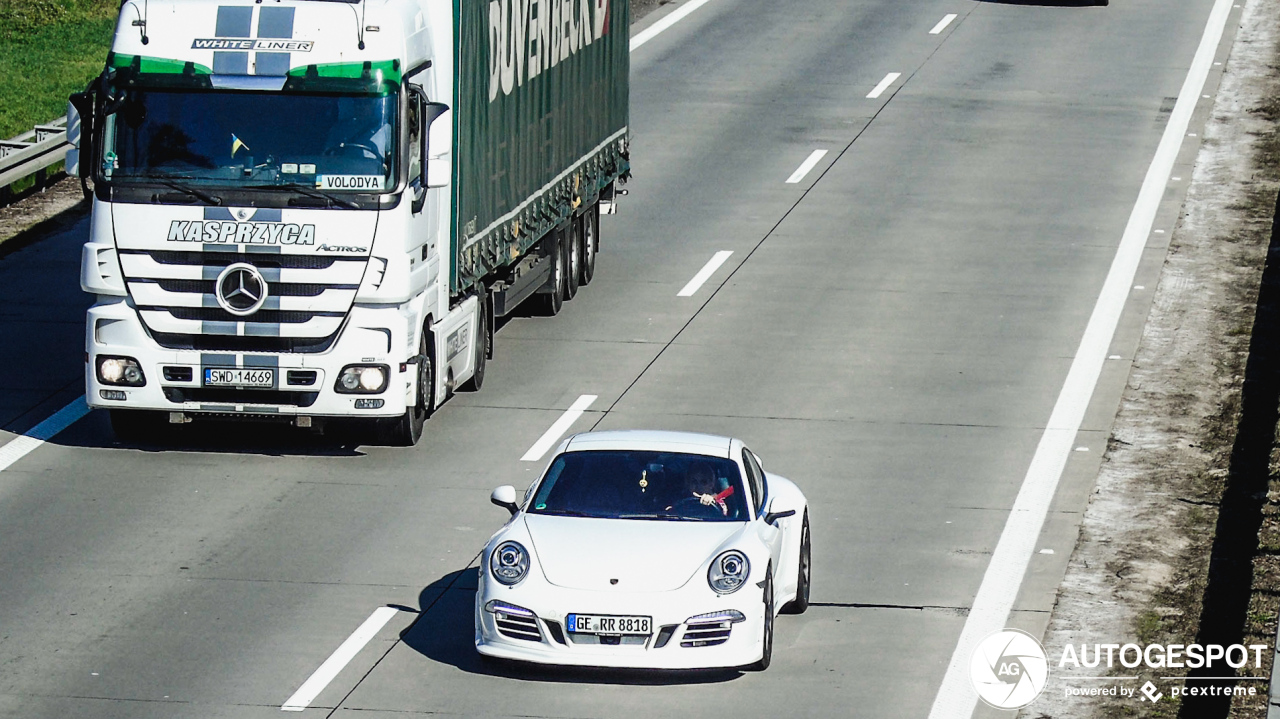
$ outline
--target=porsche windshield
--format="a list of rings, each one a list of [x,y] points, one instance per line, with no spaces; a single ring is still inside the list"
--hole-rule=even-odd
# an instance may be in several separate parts
[[[590,451],[565,453],[556,458],[539,486],[529,509],[529,513],[602,518],[699,521],[744,521],[749,520],[739,467],[731,460],[690,454],[643,451]]]
[[[190,185],[226,187],[269,187],[275,185],[304,185],[318,190],[380,192],[394,187],[396,96],[247,92],[208,90],[162,90],[130,88],[118,110],[107,117],[104,130],[102,175],[111,182],[179,179]]]

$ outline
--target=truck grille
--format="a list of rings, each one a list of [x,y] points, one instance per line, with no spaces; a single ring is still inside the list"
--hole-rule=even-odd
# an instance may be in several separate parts
[[[250,256],[254,265],[260,268],[323,269],[331,267],[334,263],[349,259],[342,256],[281,254],[277,255],[259,254],[248,255],[236,253],[175,251],[146,251],[138,253],[148,255],[158,263],[168,265],[202,265],[223,268],[232,263],[245,261]],[[126,250],[122,252],[136,252]]]
[[[165,348],[217,351],[290,352],[322,352],[332,345],[351,306],[367,266],[367,258],[345,256],[214,252],[121,250],[119,256],[128,291],[142,321],[154,339]],[[216,279],[229,264],[246,262],[259,270],[267,284],[268,296],[261,309],[248,316],[236,316],[222,309],[216,297]]]
[[[196,293],[214,295],[216,280],[174,280],[162,279],[154,281],[160,288],[168,292],[185,293]],[[288,284],[278,283],[271,286],[271,294],[278,297],[288,296],[295,297],[316,297],[332,286],[310,283],[294,283]],[[340,286],[340,288],[356,290],[358,286]]]

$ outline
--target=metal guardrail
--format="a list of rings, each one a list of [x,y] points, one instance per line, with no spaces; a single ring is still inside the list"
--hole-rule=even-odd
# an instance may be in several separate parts
[[[50,180],[66,172],[67,151],[72,148],[68,141],[68,118],[64,116],[46,124],[38,125],[32,130],[8,140],[0,140],[0,205],[4,205],[31,189],[45,186]],[[73,127],[72,132],[78,131],[78,127]],[[72,125],[79,125],[76,119]]]

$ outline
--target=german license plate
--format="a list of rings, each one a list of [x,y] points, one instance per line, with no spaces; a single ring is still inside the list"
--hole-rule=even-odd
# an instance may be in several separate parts
[[[203,386],[255,388],[273,388],[275,381],[275,369],[247,368],[204,368]]]
[[[589,634],[620,635],[647,635],[651,633],[652,625],[652,617],[642,616],[621,616],[568,614],[567,623],[570,632]]]

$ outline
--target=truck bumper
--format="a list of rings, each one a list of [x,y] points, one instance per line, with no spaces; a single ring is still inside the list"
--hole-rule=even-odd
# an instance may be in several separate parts
[[[97,303],[88,310],[86,326],[86,402],[91,408],[152,410],[228,418],[359,417],[399,417],[417,400],[414,394],[415,359],[405,347],[414,346],[408,313],[396,307],[374,308],[353,306],[333,345],[322,354],[180,350],[161,347],[147,334],[134,308],[122,299]],[[349,394],[336,391],[335,384],[343,368],[351,364],[384,365],[389,373],[385,388],[376,394]],[[260,389],[204,386],[204,369],[273,369],[273,387]],[[145,385],[137,387],[104,384],[97,376],[98,358],[103,355],[133,358],[143,370]]]

